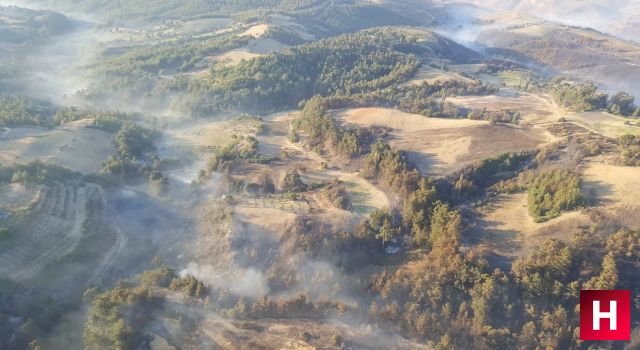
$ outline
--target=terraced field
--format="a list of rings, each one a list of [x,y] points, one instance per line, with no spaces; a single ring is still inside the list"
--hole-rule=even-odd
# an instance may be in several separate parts
[[[92,184],[80,185],[55,183],[42,190],[38,202],[34,204],[29,213],[17,226],[11,238],[3,242],[0,248],[0,275],[9,277],[17,281],[27,280],[35,275],[50,263],[59,259],[73,252],[84,233],[89,207],[103,201],[101,188]]]

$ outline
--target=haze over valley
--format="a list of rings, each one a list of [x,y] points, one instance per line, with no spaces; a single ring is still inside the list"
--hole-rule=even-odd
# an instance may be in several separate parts
[[[637,349],[640,303],[632,299],[632,341],[615,343],[580,341],[579,292],[586,289],[640,290],[640,101],[640,5],[634,0],[598,1],[298,0],[143,0],[134,2],[90,0],[0,1],[0,349]]]

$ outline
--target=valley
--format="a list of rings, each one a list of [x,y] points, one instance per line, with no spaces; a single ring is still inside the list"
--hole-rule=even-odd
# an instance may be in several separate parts
[[[640,47],[632,29],[636,8],[632,2],[618,1],[621,10],[606,16],[594,2],[524,2],[249,0],[104,2],[95,0],[26,0],[0,8],[0,349],[31,349],[632,349],[638,344],[579,341],[579,291],[585,289],[640,289],[636,276],[640,265],[640,116],[638,74]],[[640,333],[640,320],[632,317],[632,334]]]

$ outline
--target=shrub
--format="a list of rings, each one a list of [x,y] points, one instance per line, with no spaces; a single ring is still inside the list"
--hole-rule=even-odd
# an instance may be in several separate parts
[[[343,184],[339,180],[335,179],[334,181],[326,185],[326,186],[322,191],[322,193],[327,199],[330,202],[337,208],[345,210],[352,210],[352,204],[347,192]]]

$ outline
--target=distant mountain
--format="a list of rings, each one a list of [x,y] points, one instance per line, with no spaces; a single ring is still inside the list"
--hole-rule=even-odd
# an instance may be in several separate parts
[[[492,28],[480,31],[475,42],[485,47],[489,53],[522,61],[532,61],[540,65],[552,68],[559,72],[598,82],[608,89],[613,90],[624,90],[640,96],[640,45],[632,42],[623,40],[589,29],[540,21],[536,23],[523,23],[500,28]]]
[[[614,0],[608,1],[590,0],[463,0],[464,3],[471,3],[481,8],[503,11],[515,11],[541,17],[550,20],[558,21],[566,24],[589,27],[629,40],[640,42],[640,31],[638,27],[640,23],[640,1],[632,0]]]

